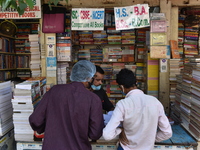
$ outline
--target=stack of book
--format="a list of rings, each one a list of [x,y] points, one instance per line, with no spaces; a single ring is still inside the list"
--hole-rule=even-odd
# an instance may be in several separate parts
[[[46,77],[32,77],[27,80],[25,81],[28,82],[39,82],[40,88],[40,95],[41,99],[42,97],[46,92],[46,81],[47,83]]]
[[[102,62],[103,60],[103,53],[102,49],[90,49],[90,61],[95,62]]]
[[[79,34],[79,43],[82,44],[94,44],[93,33],[92,31],[80,31]]]
[[[108,61],[111,62],[115,62],[122,61],[122,51],[121,47],[115,46],[111,46],[113,47],[109,47],[108,57]]]
[[[190,59],[190,63],[192,63],[193,67],[192,74],[191,91],[191,98],[192,96],[191,103],[191,110],[190,121],[189,128],[190,130],[199,142],[200,136],[200,126],[199,122],[200,114],[200,58],[193,58],[195,59]]]
[[[196,25],[192,26],[185,26],[184,35],[184,53],[185,57],[194,57],[194,56],[199,54],[198,45],[198,41],[199,35],[198,30],[199,32],[199,25]]]
[[[5,82],[0,83],[0,121],[1,119],[0,124],[0,136],[3,136],[4,135],[13,128],[13,121],[12,116],[13,112],[11,100],[12,98],[12,91],[11,82],[9,81]]]
[[[58,36],[60,37],[57,37],[56,45],[57,53],[57,59],[58,63],[60,61],[71,61],[71,40],[67,39],[64,39],[66,37],[62,36],[64,37]],[[62,37],[63,39],[61,39]]]
[[[107,28],[107,32],[108,36],[107,35],[108,40],[108,44],[121,44],[121,31],[119,30],[115,30],[115,28]]]
[[[90,60],[90,49],[79,49],[78,54],[78,60]]]
[[[180,63],[182,62],[181,59],[169,59],[169,70],[170,74],[169,72],[170,89],[170,101],[173,102],[175,101],[175,92],[177,84],[177,80],[176,82],[177,79],[176,76],[179,75],[180,75],[182,67],[181,69],[181,65],[182,66]]]
[[[137,87],[142,90],[146,89],[145,88],[144,79],[145,76],[144,75],[144,67],[145,69],[144,63],[136,63],[136,67],[137,65],[135,73],[137,82]]]
[[[94,44],[107,44],[108,43],[107,39],[107,35],[106,31],[93,31]]]
[[[181,111],[180,106],[181,102],[182,86],[182,73],[178,75],[176,75],[176,83],[177,81],[175,92],[175,101],[171,103],[170,112],[170,116],[176,123],[180,123],[181,121]]]
[[[66,84],[67,82],[67,73],[66,70],[67,72],[67,67],[69,67],[69,65],[70,64],[66,63],[62,62],[64,63],[58,63],[57,68],[57,84]]]
[[[146,46],[146,31],[148,31],[149,29],[148,30],[145,28],[143,29],[138,29],[136,35],[137,35],[136,38],[137,36],[136,41],[136,61],[137,61],[139,62],[144,60],[144,57],[146,53],[145,54],[146,50],[145,48]]]
[[[183,123],[183,125],[187,128],[189,128],[190,119],[191,109],[191,97],[192,99],[190,92],[191,88],[192,76],[192,68],[191,64],[187,63],[189,64],[184,64],[183,72],[182,77],[182,83],[181,87],[182,85],[181,101],[180,107],[181,111],[181,119]]]
[[[122,30],[121,32],[121,36],[122,44],[135,44],[135,30]]]
[[[133,58],[135,57],[134,52],[134,46],[123,46],[121,47],[122,51],[122,62],[132,62],[136,59]]]
[[[41,63],[40,54],[41,56],[40,52],[39,39],[39,35],[37,34],[29,34],[29,38],[30,46],[31,57],[30,66],[32,74],[32,77],[36,77],[41,75],[41,70],[40,65]]]
[[[183,49],[185,48],[183,48],[184,34],[184,25],[185,15],[181,15],[180,13],[178,23],[178,47],[179,53],[182,58],[183,54]]]
[[[39,102],[41,97],[40,88],[40,82],[36,81],[32,81],[28,82],[25,81],[21,83],[15,85],[14,91],[14,95],[12,100],[13,112],[13,120],[14,126],[15,140],[18,141],[33,141],[34,139],[34,132],[30,126],[29,123],[29,117]]]

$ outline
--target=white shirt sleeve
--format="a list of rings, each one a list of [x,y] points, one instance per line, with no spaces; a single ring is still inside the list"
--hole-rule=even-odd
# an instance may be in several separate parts
[[[169,139],[171,136],[172,138],[172,131],[171,126],[168,119],[165,114],[164,111],[163,107],[162,105],[162,109],[161,109],[158,121],[158,127],[159,129],[156,135],[156,142],[158,142]]]
[[[123,112],[122,107],[119,106],[119,102],[118,102],[113,112],[112,116],[110,120],[106,126],[103,130],[103,138],[106,140],[111,140],[115,138],[116,136],[120,134],[122,130],[119,128],[118,127],[123,120],[123,114],[124,110]]]

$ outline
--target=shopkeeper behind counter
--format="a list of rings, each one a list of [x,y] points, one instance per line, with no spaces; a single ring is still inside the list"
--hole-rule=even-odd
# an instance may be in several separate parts
[[[97,95],[98,95],[102,102],[102,106],[103,110],[108,111],[106,112],[113,110],[114,110],[114,106],[113,105],[110,101],[107,95],[105,90],[102,87],[104,76],[104,71],[100,66],[96,65],[95,64],[96,70],[96,72],[94,76],[92,85],[91,86],[91,91],[92,91]]]

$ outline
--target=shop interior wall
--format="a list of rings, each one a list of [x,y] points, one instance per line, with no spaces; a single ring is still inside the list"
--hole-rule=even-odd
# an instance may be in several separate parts
[[[167,33],[168,41],[171,40],[178,40],[178,10],[179,6],[184,7],[188,7],[193,6],[200,7],[200,1],[198,0],[170,0],[172,1],[166,0],[89,0],[91,1],[85,0],[68,0],[67,6],[65,0],[61,0],[60,3],[70,8],[80,8],[84,7],[97,8],[103,7],[104,8],[109,8],[125,6],[129,6],[138,4],[142,4],[146,3],[150,5],[149,6],[153,7],[154,6],[158,6],[160,7],[160,11],[166,14],[166,18],[168,22],[168,29]],[[160,72],[159,83],[161,85],[166,85],[164,86],[160,86],[159,89],[159,99],[162,103],[167,113],[169,113],[169,108],[170,103],[169,98],[169,72],[162,72],[161,74]],[[48,2],[48,0],[43,0],[44,4]],[[49,83],[53,82],[52,78],[48,83]],[[114,3],[109,3],[109,1],[114,1]],[[107,3],[104,2],[107,1]],[[55,79],[54,82],[56,81]]]

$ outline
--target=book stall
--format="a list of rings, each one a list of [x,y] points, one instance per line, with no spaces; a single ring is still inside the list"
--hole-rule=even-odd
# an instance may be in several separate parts
[[[41,14],[34,18],[11,18],[17,27],[15,35],[9,36],[0,32],[0,142],[0,149],[13,150],[42,150],[42,141],[45,133],[40,135],[33,131],[29,123],[29,117],[37,106],[43,96],[53,85],[60,84],[66,84],[70,82],[69,78],[71,69],[76,62],[80,60],[88,60],[95,64],[101,66],[105,72],[103,87],[109,99],[114,106],[124,97],[116,81],[116,74],[123,68],[127,68],[135,72],[137,83],[137,87],[147,94],[158,98],[163,105],[167,116],[172,126],[173,134],[171,138],[161,142],[155,143],[153,150],[200,150],[200,69],[199,65],[200,61],[200,9],[192,6],[197,4],[195,0],[188,1],[188,6],[191,2],[191,7],[187,7],[184,2],[178,8],[179,4],[176,0],[158,0],[159,4],[147,0],[139,4],[133,1],[133,4],[129,2],[122,6],[107,2],[100,8],[99,1],[92,7],[85,7],[74,5],[77,7],[61,7],[65,12],[62,17],[63,25],[62,31],[53,33],[43,30]],[[105,141],[102,136],[98,141],[91,141],[92,150],[117,150],[118,144],[118,137],[110,141]],[[13,83],[13,79],[20,79],[20,82]],[[0,24],[5,19],[0,17]],[[39,1],[40,10],[42,6]],[[103,115],[106,116],[106,110]]]

